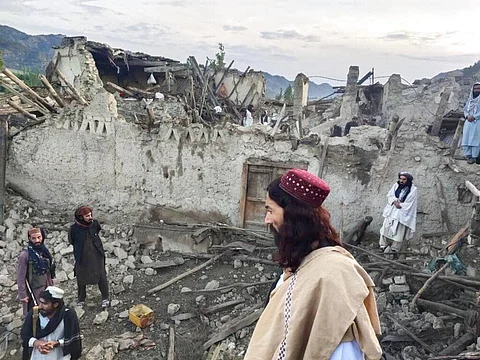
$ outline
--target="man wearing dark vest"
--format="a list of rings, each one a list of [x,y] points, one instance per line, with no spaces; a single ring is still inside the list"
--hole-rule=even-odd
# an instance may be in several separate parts
[[[47,286],[51,286],[55,277],[55,266],[53,258],[44,243],[45,237],[45,231],[41,228],[33,228],[28,230],[28,245],[26,249],[21,252],[18,258],[17,276],[18,294],[18,299],[23,305],[23,316],[26,316],[27,312],[33,307],[34,303],[38,303],[38,299],[41,292],[45,290]]]
[[[93,209],[89,206],[81,206],[75,212],[75,223],[70,227],[68,235],[70,244],[72,244],[74,249],[75,267],[75,274],[77,278],[78,292],[78,299],[77,306],[83,307],[86,297],[86,285],[98,285],[102,296],[101,307],[105,308],[109,306],[109,293],[108,284],[105,266],[105,253],[102,242],[99,235],[101,227],[98,221],[93,219]]]

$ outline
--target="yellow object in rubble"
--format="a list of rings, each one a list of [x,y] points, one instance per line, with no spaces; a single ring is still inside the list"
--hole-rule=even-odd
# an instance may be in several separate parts
[[[132,307],[129,311],[129,320],[139,328],[144,328],[150,325],[154,322],[154,315],[153,310],[143,304],[139,304]]]

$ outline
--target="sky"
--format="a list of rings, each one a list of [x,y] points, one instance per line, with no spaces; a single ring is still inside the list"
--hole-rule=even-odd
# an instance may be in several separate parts
[[[167,57],[184,62],[189,55],[194,55],[201,64],[208,57],[212,58],[218,50],[218,43],[224,43],[227,63],[235,59],[234,67],[243,70],[248,67],[293,79],[300,71],[318,83],[342,84],[314,76],[325,76],[345,81],[349,66],[358,65],[362,76],[373,68],[378,77],[398,73],[409,82],[421,78],[430,78],[441,72],[467,67],[480,60],[480,42],[475,36],[474,16],[478,9],[478,3],[468,0],[460,2],[450,0],[408,0],[396,1],[374,0],[246,0],[240,1],[220,0],[0,0],[0,23],[30,34],[64,34],[70,36],[82,35],[93,41],[106,43],[113,47]]]

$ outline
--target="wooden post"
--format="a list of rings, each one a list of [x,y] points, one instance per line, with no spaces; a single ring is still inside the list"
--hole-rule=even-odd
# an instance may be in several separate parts
[[[463,132],[464,122],[465,124],[465,117],[464,119],[463,117],[459,119],[451,146],[450,151],[450,157],[452,157],[453,158],[455,153],[458,146],[459,139]]]
[[[8,142],[7,144],[8,138],[8,121],[4,119],[0,121],[0,224],[4,224],[5,203],[6,177],[6,169]]]
[[[168,353],[167,360],[175,360],[175,330],[173,326],[170,326],[169,333],[169,348]]]
[[[229,71],[234,62],[234,60],[231,61],[231,62],[226,69],[225,69],[223,74],[219,82],[216,87],[215,92],[216,93],[217,93],[222,83]]]
[[[325,142],[322,148],[321,162],[319,171],[318,175],[321,179],[322,178],[324,170],[326,159],[327,152],[328,148],[329,138],[331,137],[326,137]]]
[[[248,66],[244,73],[241,75],[238,81],[234,86],[234,87],[228,96],[229,100],[237,88],[241,81],[246,75],[248,72],[250,68],[250,66]]]
[[[35,115],[31,114],[27,111],[22,108],[10,99],[7,99],[7,103],[13,108],[22,114],[26,117],[32,120],[37,120],[37,118]]]
[[[65,105],[63,101],[52,86],[48,80],[44,75],[40,74],[39,77],[43,84],[44,84],[51,95],[60,107],[65,107]]]
[[[251,94],[256,88],[256,84],[254,83],[253,83],[250,88],[245,97],[240,106],[241,108],[246,104],[247,100]]]
[[[118,85],[111,82],[107,82],[106,85],[109,86],[118,92],[124,93],[125,94],[129,96],[135,97],[135,94],[132,92]]]
[[[72,92],[72,96],[81,104],[84,105],[88,105],[87,101],[83,98],[73,86],[68,82],[66,78],[63,74],[58,68],[56,71],[56,72],[58,76],[66,85],[70,90]]]
[[[29,94],[34,100],[42,105],[46,108],[51,112],[55,112],[55,110],[46,100],[41,97],[21,80],[16,76],[9,70],[5,68],[3,71],[3,73]]]

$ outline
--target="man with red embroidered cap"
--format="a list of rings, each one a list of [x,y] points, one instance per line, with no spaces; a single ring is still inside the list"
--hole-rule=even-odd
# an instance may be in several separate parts
[[[101,305],[103,309],[109,306],[109,291],[105,265],[106,258],[102,242],[99,235],[101,227],[98,221],[93,219],[93,209],[89,206],[81,206],[75,212],[75,223],[70,227],[68,235],[70,244],[72,244],[74,249],[75,267],[75,274],[77,279],[78,291],[78,296],[77,307],[83,307],[86,297],[86,285],[98,285],[101,293],[102,299]]]
[[[380,332],[380,326],[373,289],[374,283],[367,273],[341,245],[338,234],[330,222],[330,214],[322,205],[331,190],[326,182],[305,170],[293,169],[268,185],[265,203],[266,213],[265,222],[273,232],[277,251],[274,258],[283,269],[283,273],[270,295],[269,301],[258,321],[250,341],[244,360],[291,360],[296,359],[337,360],[379,360],[382,353],[377,337]]]
[[[22,303],[24,317],[38,300],[40,293],[48,286],[52,285],[55,277],[55,263],[53,258],[49,251],[46,247],[44,243],[46,235],[42,228],[30,228],[27,233],[28,239],[28,243],[27,248],[20,253],[18,258],[17,271],[18,300]]]

